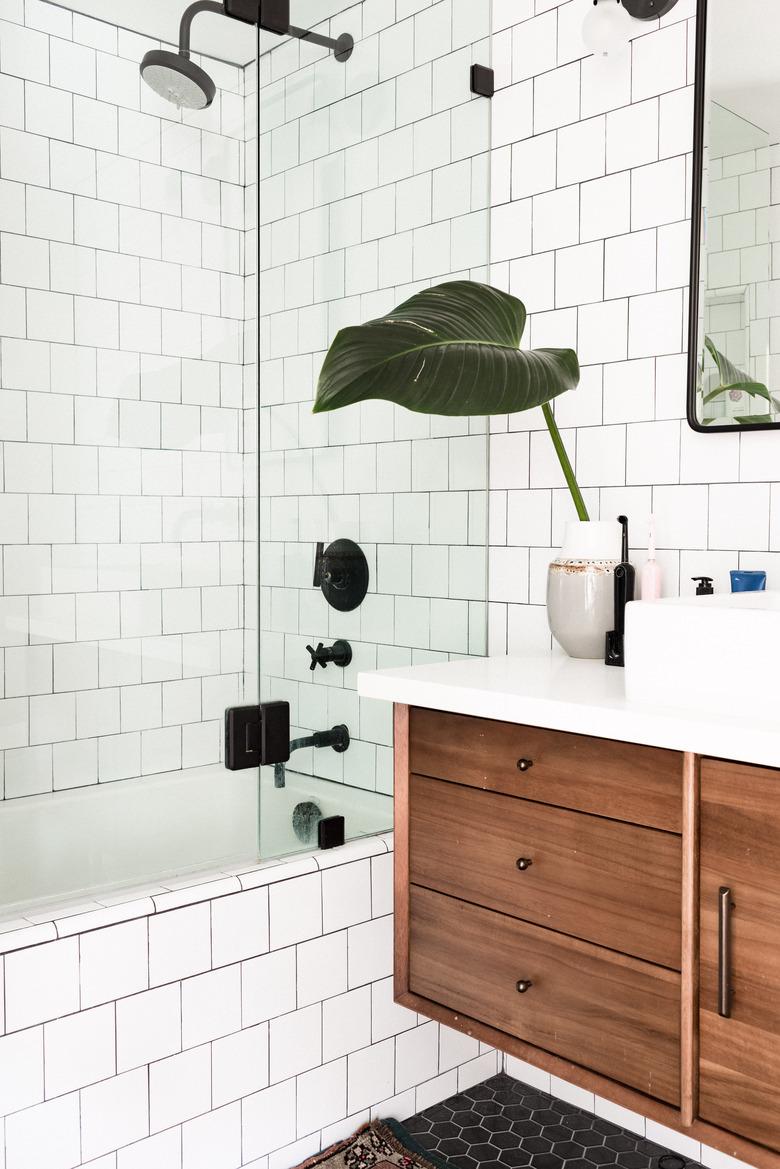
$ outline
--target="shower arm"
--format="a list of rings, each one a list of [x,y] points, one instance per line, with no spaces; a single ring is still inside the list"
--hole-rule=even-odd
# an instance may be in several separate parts
[[[203,12],[210,12],[225,16],[231,15],[225,3],[217,0],[197,0],[187,7],[181,17],[179,36],[179,52],[182,57],[190,58],[191,29],[193,18]],[[286,30],[287,35],[332,50],[341,61],[347,59],[351,53],[353,45],[352,38],[346,34],[336,39],[289,24]]]
[[[286,32],[293,37],[323,47],[328,48],[336,52],[342,50],[342,42],[341,38],[335,39],[315,32],[290,25]]]
[[[203,12],[211,12],[221,15],[227,15],[224,3],[213,0],[194,0],[196,1],[187,7],[181,17],[179,36],[179,53],[186,58],[190,58],[190,41],[191,27],[194,17]]]

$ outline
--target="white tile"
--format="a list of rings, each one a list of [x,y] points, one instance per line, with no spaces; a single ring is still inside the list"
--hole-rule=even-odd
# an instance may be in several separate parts
[[[158,1060],[181,1050],[181,992],[178,984],[172,984],[120,999],[116,1004],[117,1070],[121,1072]]]
[[[85,1007],[112,1000],[145,989],[148,985],[147,918],[136,920],[85,934],[80,940],[81,963],[81,1006]]]
[[[396,1039],[395,1089],[398,1093],[432,1078],[439,1070],[439,1032],[438,1023],[430,1022],[399,1035]]]
[[[710,549],[753,550],[760,551],[767,548],[769,512],[769,484],[711,484],[709,491],[709,545]]]
[[[182,1130],[183,1169],[234,1169],[241,1164],[241,1106],[237,1103],[218,1108],[184,1124]]]
[[[508,1055],[505,1058],[505,1072],[522,1083],[545,1092],[550,1093],[550,1074],[539,1069],[516,1057]]]
[[[627,431],[626,462],[626,483],[631,484],[676,483],[679,479],[680,427],[676,421],[629,424]]]
[[[593,1114],[595,1105],[595,1098],[593,1093],[552,1075],[550,1091],[552,1095]]]
[[[700,1162],[709,1169],[743,1169],[746,1163],[710,1147],[703,1143],[701,1146]]]
[[[297,1079],[297,1132],[299,1137],[332,1124],[346,1116],[347,1086],[347,1059],[339,1059],[303,1074]]]
[[[270,1055],[270,1082],[276,1083],[318,1065],[322,1060],[321,1004],[315,1004],[271,1021],[269,1029]]]
[[[24,1030],[0,1039],[0,1112],[5,1115],[30,1107],[41,1102],[44,1097],[44,1064],[43,1029],[38,1027]]]
[[[341,994],[347,989],[347,932],[344,930],[299,944],[297,948],[297,1004],[301,1007]]]
[[[268,1082],[268,1025],[263,1023],[214,1041],[212,1045],[212,1100],[215,1107],[245,1097],[267,1086]]]
[[[382,978],[390,973],[392,965],[392,917],[385,917],[351,927],[349,931],[349,986],[353,987]]]
[[[394,1040],[389,1039],[383,1042],[374,1044],[348,1056],[348,1090],[347,1111],[352,1113],[390,1097],[394,1089]]]
[[[158,985],[207,970],[211,964],[210,917],[208,903],[175,910],[153,916],[149,920],[149,973],[151,986]]]
[[[10,954],[5,958],[5,1010],[7,1031],[15,1031],[77,1010],[79,1006],[79,953],[77,939],[65,939]]]
[[[213,900],[211,904],[211,921],[213,966],[224,965],[264,953],[268,948],[268,891],[264,888]]]
[[[476,1058],[480,1053],[480,1046],[478,1041],[469,1035],[454,1030],[441,1024],[439,1031],[439,1067],[440,1073]]]
[[[5,1119],[5,1152],[7,1165],[19,1169],[71,1169],[81,1161],[79,1115],[79,1093],[73,1093],[13,1114]]]
[[[243,1102],[243,1153],[245,1164],[249,1159],[261,1157],[294,1141],[296,1137],[296,1085],[294,1080],[288,1080],[245,1098]]]
[[[371,873],[369,860],[339,866],[322,874],[323,928],[328,933],[368,920],[371,916]]]
[[[157,1132],[208,1111],[211,1105],[211,1072],[210,1047],[205,1045],[151,1064],[148,1070],[149,1082],[149,1132]],[[146,1075],[146,1069],[141,1069],[142,1074]]]
[[[270,946],[275,950],[318,935],[322,932],[322,912],[321,879],[319,873],[280,882],[269,889],[270,907]]]
[[[87,1160],[91,1160],[119,1147],[141,1139],[149,1133],[149,1093],[146,1067],[108,1079],[81,1091],[82,1156]]]
[[[646,1119],[646,1135],[647,1139],[683,1155],[690,1159],[700,1161],[701,1147],[699,1142],[686,1135],[677,1132],[652,1120]]]
[[[328,1061],[370,1045],[372,1039],[371,1028],[371,988],[367,986],[328,1000],[322,1004],[323,1032],[323,1058]]]
[[[116,1068],[115,1035],[115,1015],[113,1003],[81,1012],[46,1024],[44,1028],[45,1090],[47,1098],[61,1095],[112,1076]]]
[[[616,1104],[597,1095],[595,1099],[595,1114],[615,1125],[639,1136],[645,1136],[646,1121],[644,1117],[622,1106]]]
[[[239,1030],[241,1025],[241,982],[239,965],[235,964],[221,969],[183,980],[181,987],[182,1005],[182,1044],[184,1048],[193,1047]]]
[[[119,1149],[117,1153],[117,1169],[181,1169],[181,1129],[173,1128]]]
[[[497,1069],[497,1052],[487,1052],[482,1055],[458,1068],[458,1088],[459,1092],[465,1091],[495,1074]]]
[[[293,1011],[296,1005],[296,949],[292,947],[250,960],[242,964],[242,1020],[245,1027]]]
[[[372,1009],[371,1040],[375,1043],[391,1036],[396,1035],[415,1027],[417,1023],[416,1013],[394,1002],[393,978],[387,978],[374,982],[371,987]]]

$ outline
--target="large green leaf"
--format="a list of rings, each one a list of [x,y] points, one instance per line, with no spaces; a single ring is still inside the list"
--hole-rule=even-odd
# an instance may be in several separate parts
[[[703,404],[707,404],[724,394],[736,391],[745,392],[752,397],[762,397],[771,403],[773,400],[767,387],[737,367],[722,353],[718,350],[710,338],[705,336],[705,345],[717,367],[720,379],[720,385],[703,397]]]
[[[386,316],[363,325],[345,328],[338,333],[327,355],[320,374],[314,412],[328,411],[369,399],[384,399],[418,412],[451,416],[473,416],[513,413],[541,405],[579,384],[579,359],[572,349],[519,350],[527,314],[521,300],[489,286],[467,281],[448,282],[416,294]]]

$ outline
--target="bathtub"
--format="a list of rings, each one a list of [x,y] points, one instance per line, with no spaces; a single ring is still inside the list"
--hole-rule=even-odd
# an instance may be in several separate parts
[[[391,798],[287,770],[287,787],[275,789],[272,769],[263,769],[258,783],[257,771],[230,772],[218,764],[179,771],[5,801],[0,806],[0,917],[10,917],[48,905],[119,893],[124,888],[159,888],[165,881],[191,873],[223,869],[316,847],[316,819],[311,804],[324,816],[345,814],[347,839],[390,829],[392,821]]]

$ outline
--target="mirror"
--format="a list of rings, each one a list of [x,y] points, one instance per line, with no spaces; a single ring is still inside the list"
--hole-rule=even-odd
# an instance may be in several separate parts
[[[780,425],[780,60],[776,52],[780,36],[780,4],[760,0],[699,0],[696,69],[692,255],[688,395],[688,420],[695,429],[708,432],[739,428],[764,429]]]

